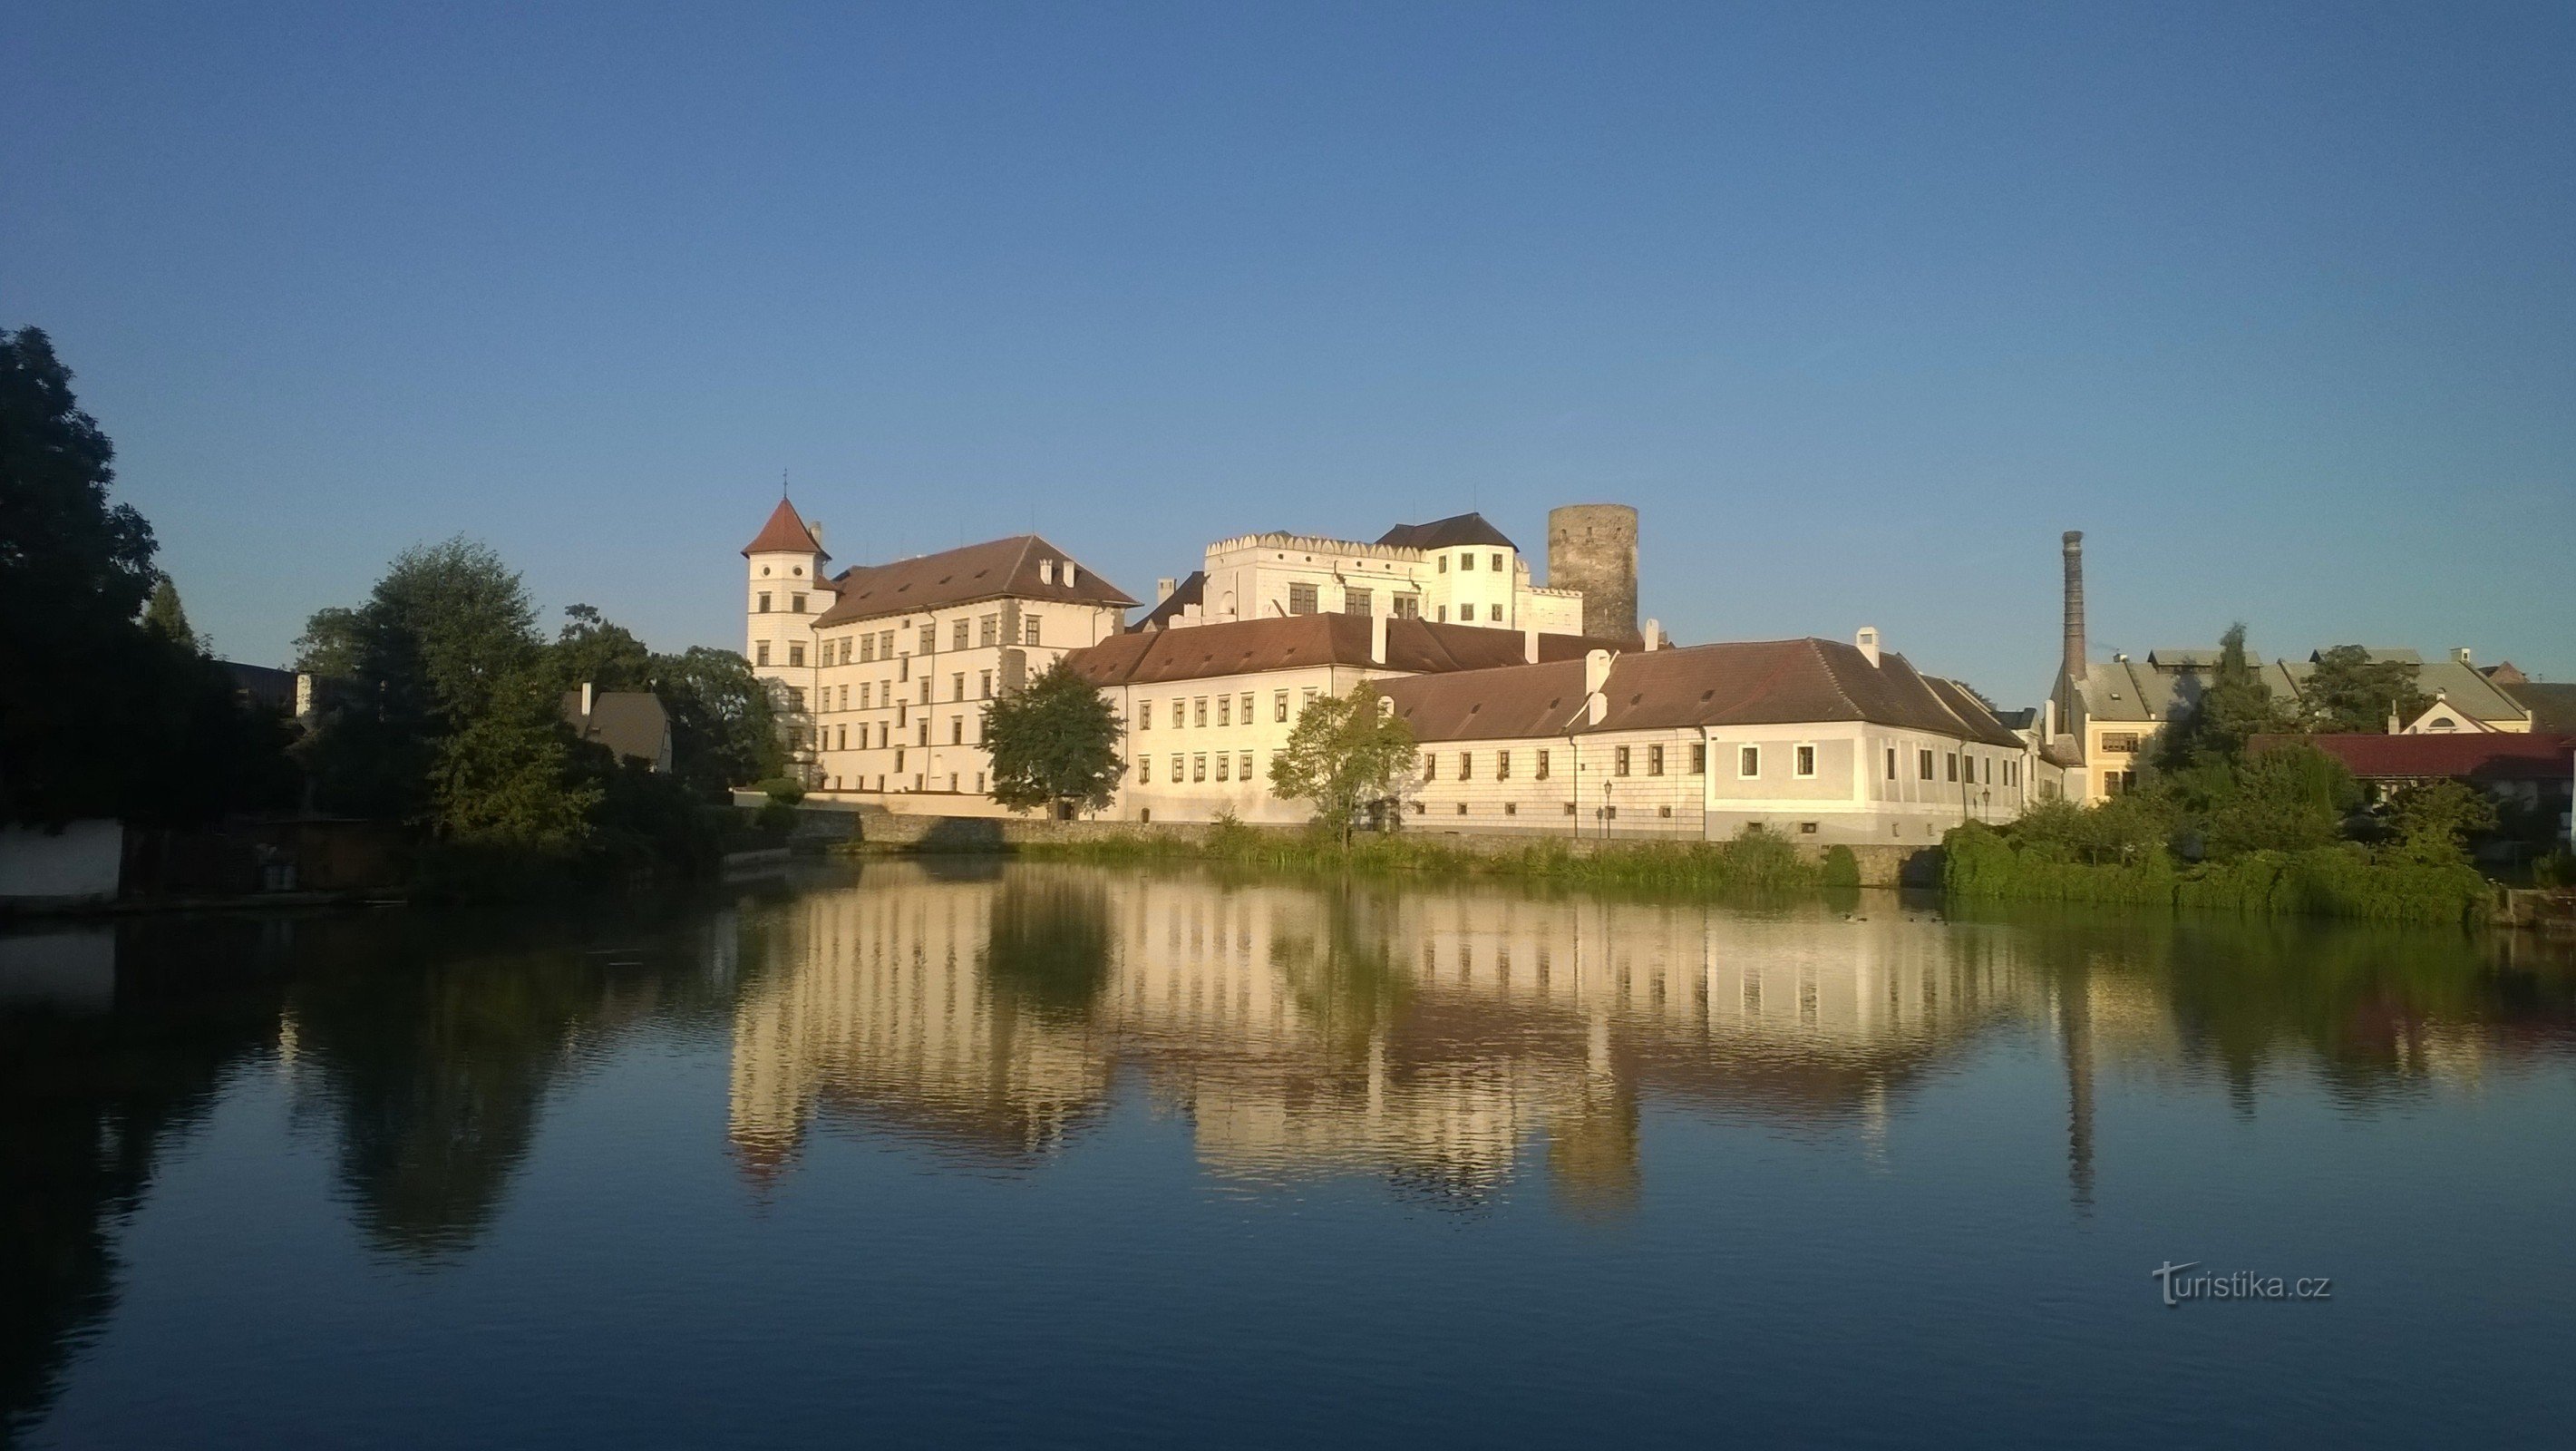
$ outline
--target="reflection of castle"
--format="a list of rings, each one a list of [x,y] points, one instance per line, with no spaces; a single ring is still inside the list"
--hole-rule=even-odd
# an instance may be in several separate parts
[[[1119,1065],[1139,1067],[1156,1102],[1187,1112],[1211,1170],[1256,1179],[1333,1170],[1383,1171],[1447,1194],[1475,1194],[1504,1176],[1533,1132],[1543,1132],[1560,1192],[1614,1199],[1635,1182],[1636,1102],[1658,1093],[1724,1111],[1801,1121],[1867,1120],[1929,1064],[2002,1015],[2046,1017],[2047,987],[1979,936],[1885,911],[1865,922],[1809,913],[1765,919],[1693,905],[1538,899],[1480,887],[1389,893],[1272,884],[1227,890],[1202,881],[1012,867],[985,881],[942,881],[909,866],[870,867],[858,889],[800,897],[748,944],[734,1039],[732,1137],[747,1162],[767,1173],[788,1159],[815,1113],[923,1134],[945,1146],[1008,1156],[1043,1149],[1104,1100]],[[1034,997],[1011,953],[1089,941],[1097,963],[1050,962],[1046,971],[1089,975],[1072,1007]]]

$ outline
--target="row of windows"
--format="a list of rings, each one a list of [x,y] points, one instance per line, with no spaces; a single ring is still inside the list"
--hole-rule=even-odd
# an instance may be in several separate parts
[[[894,629],[888,629],[824,640],[819,663],[825,666],[897,660]],[[958,650],[999,645],[1001,616],[994,612],[971,621],[963,618],[951,621],[951,650]],[[1022,617],[1019,644],[1037,647],[1041,642],[1040,621],[1035,615]],[[925,655],[936,653],[937,625],[927,624],[920,627],[920,652]],[[802,642],[790,642],[787,653],[787,665],[799,668],[805,664],[805,650]],[[756,643],[754,664],[764,666],[771,664],[769,642]],[[803,595],[794,597],[798,612],[803,611]],[[762,612],[767,612],[768,595],[762,595]]]
[[[1287,608],[1290,615],[1318,614],[1320,607],[1318,586],[1313,583],[1290,583]],[[1343,592],[1342,614],[1368,617],[1374,613],[1375,591],[1369,587],[1347,586]],[[1412,592],[1393,592],[1390,597],[1392,618],[1419,619],[1421,612],[1420,595]]]
[[[756,595],[756,613],[773,613],[773,595],[769,592],[763,591]],[[806,613],[808,596],[803,593],[790,594],[790,613]]]
[[[1197,783],[1209,780],[1210,765],[1213,760],[1214,780],[1221,783],[1232,779],[1248,782],[1256,780],[1253,751],[1194,753],[1189,755],[1173,754],[1169,756],[1169,773],[1166,779],[1169,784]],[[1154,757],[1141,754],[1137,759],[1137,785],[1150,785],[1155,782]]]
[[[1959,752],[1941,753],[1941,770],[1947,783],[1975,784],[1982,764],[1983,785],[1997,784],[1997,759],[1993,757],[1969,757],[1966,762],[1967,781],[1962,781],[1962,758]],[[1916,751],[1916,776],[1919,781],[1928,782],[1935,780],[1935,750],[1922,748]],[[2017,788],[2021,783],[2021,761],[2008,757],[2001,760],[2002,785]],[[1892,782],[1899,780],[1899,751],[1893,746],[1885,748],[1884,768],[1886,780]]]
[[[1666,745],[1652,744],[1639,748],[1621,745],[1612,750],[1612,775],[1619,777],[1631,776],[1641,761],[1646,776],[1665,776],[1667,769]],[[1514,772],[1514,751],[1496,748],[1493,755],[1493,780],[1511,780]],[[1455,779],[1463,781],[1476,779],[1477,753],[1469,749],[1456,752]],[[1547,748],[1531,748],[1534,756],[1532,779],[1547,780],[1551,773],[1551,751]],[[1705,774],[1707,746],[1696,742],[1688,746],[1689,774]],[[1425,781],[1440,779],[1439,752],[1424,752],[1420,760]],[[1741,747],[1743,774],[1759,775],[1759,747]],[[1801,775],[1814,775],[1814,746],[1798,746]]]
[[[1476,554],[1462,551],[1458,556],[1458,567],[1462,572],[1473,571],[1476,567]],[[1490,568],[1497,573],[1505,569],[1504,555],[1498,552],[1490,554]],[[1443,554],[1436,559],[1438,572],[1447,573],[1449,569],[1449,555]]]
[[[1213,700],[1215,727],[1228,727],[1238,722],[1249,725],[1256,722],[1256,692],[1224,695],[1170,698],[1169,729],[1210,726],[1210,707]],[[1290,692],[1284,689],[1272,692],[1271,719],[1275,724],[1290,721]],[[1155,702],[1150,699],[1137,702],[1136,730],[1143,731],[1155,727]],[[1319,694],[1317,686],[1303,688],[1300,708]]]
[[[873,786],[869,776],[863,774],[846,777],[834,775],[826,778],[826,789],[886,792],[888,775],[880,772],[873,777]],[[946,773],[946,791],[961,794],[961,785],[965,778],[959,773]],[[928,790],[925,773],[915,772],[910,777],[910,790],[919,793]],[[980,771],[972,776],[973,794],[984,795],[986,778]],[[902,769],[898,758],[897,771]]]

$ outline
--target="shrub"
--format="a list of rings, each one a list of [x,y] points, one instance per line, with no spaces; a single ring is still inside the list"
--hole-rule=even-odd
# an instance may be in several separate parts
[[[788,777],[773,777],[757,783],[755,788],[767,796],[771,804],[792,807],[801,802],[805,794],[804,787],[798,782]]]
[[[1837,845],[1827,849],[1822,866],[1822,883],[1825,887],[1837,889],[1856,888],[1861,885],[1859,866],[1856,856],[1848,846]]]

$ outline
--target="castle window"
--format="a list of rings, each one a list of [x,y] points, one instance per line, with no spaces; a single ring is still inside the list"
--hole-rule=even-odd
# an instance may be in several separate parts
[[[873,684],[864,682],[859,686],[859,708],[863,710],[871,708],[873,697]]]
[[[838,687],[838,704],[840,709],[844,711],[849,710],[849,696],[850,688],[846,683]]]
[[[1496,766],[1495,779],[1499,781],[1511,779],[1511,753],[1507,750],[1498,750],[1496,754]]]
[[[1205,728],[1208,722],[1208,707],[1209,701],[1207,697],[1199,697],[1194,700],[1192,711],[1194,727]]]
[[[858,642],[859,652],[858,658],[863,663],[872,663],[876,656],[874,632],[859,636]]]
[[[767,613],[772,612],[772,595],[768,592],[759,592],[756,597],[756,613]]]
[[[1817,773],[1816,746],[1811,745],[1799,745],[1794,748],[1793,763],[1793,774],[1800,778],[1814,778]]]
[[[1138,723],[1136,728],[1140,731],[1152,729],[1153,704],[1151,700],[1140,701],[1138,708]]]
[[[1502,554],[1496,553],[1491,556],[1490,565],[1492,570],[1499,572],[1504,569],[1504,558]]]
[[[1959,758],[1957,753],[1951,752],[1946,754],[1946,773],[1948,781],[1955,782],[1959,780]]]
[[[1759,746],[1744,746],[1739,748],[1739,779],[1755,779],[1761,775],[1761,754]]]
[[[1028,646],[1038,646],[1040,642],[1040,622],[1038,616],[1030,615],[1023,618],[1023,645]]]
[[[951,716],[951,745],[958,745],[963,743],[963,716]]]
[[[1476,568],[1475,557],[1472,552],[1463,552],[1459,557],[1459,567],[1461,571],[1472,571]]]
[[[1445,604],[1436,607],[1437,611],[1437,621],[1445,623],[1448,619],[1448,611],[1449,607]]]
[[[1170,780],[1172,784],[1180,784],[1183,779],[1184,760],[1180,754],[1175,754],[1170,757]]]
[[[1472,780],[1472,752],[1460,751],[1459,758],[1458,779],[1463,781]]]
[[[1306,615],[1316,613],[1318,608],[1317,587],[1310,583],[1291,583],[1288,593],[1288,613],[1292,615]]]
[[[1506,816],[1516,816],[1517,812],[1517,802],[1505,802],[1503,809]]]
[[[1289,718],[1288,692],[1284,690],[1274,691],[1274,722],[1286,722]]]
[[[1039,563],[1038,570],[1041,582],[1051,584],[1053,580],[1053,561],[1049,559],[1041,559]]]
[[[1253,753],[1246,751],[1239,753],[1239,764],[1238,779],[1247,782],[1253,780]]]
[[[1891,782],[1898,780],[1898,768],[1897,749],[1891,746],[1885,749],[1885,779]]]
[[[1447,573],[1449,568],[1447,556],[1443,555],[1438,557],[1437,564],[1437,573]]]
[[[1230,757],[1229,753],[1218,752],[1215,758],[1215,779],[1221,783],[1229,780]]]
[[[1216,697],[1217,715],[1217,726],[1222,727],[1229,726],[1232,722],[1232,695]]]
[[[769,642],[763,641],[755,643],[755,665],[766,667],[771,663]]]
[[[1491,622],[1498,623],[1502,622],[1504,615],[1503,606],[1498,603],[1488,605],[1488,617]]]
[[[961,651],[969,648],[970,621],[960,618],[952,623],[952,649]]]
[[[990,699],[992,695],[992,673],[989,669],[979,672],[979,699]]]
[[[1421,758],[1423,774],[1423,778],[1426,782],[1438,780],[1437,754],[1432,752],[1424,752]]]
[[[925,655],[936,652],[936,624],[923,624],[919,630],[919,644],[918,653]]]
[[[1703,742],[1691,745],[1690,772],[1695,775],[1705,774],[1707,745]]]
[[[1344,614],[1366,616],[1372,614],[1373,592],[1367,588],[1352,587],[1344,589]]]
[[[1192,781],[1196,783],[1205,781],[1207,774],[1207,756],[1202,753],[1192,756]]]
[[[1614,776],[1625,777],[1630,776],[1631,766],[1631,748],[1627,746],[1618,746],[1614,752]]]
[[[1648,746],[1648,776],[1660,776],[1664,774],[1664,747],[1658,744]]]
[[[952,700],[961,700],[965,699],[964,686],[965,676],[963,672],[953,672],[952,677]]]
[[[1152,781],[1152,765],[1150,756],[1140,756],[1138,760],[1138,785],[1150,785]]]
[[[881,659],[892,659],[895,654],[893,630],[889,629],[880,632],[878,654]]]
[[[1550,778],[1550,750],[1540,747],[1536,752],[1536,759],[1534,771],[1534,779],[1545,780]]]
[[[836,740],[838,749],[846,750],[848,746],[848,730],[846,724],[836,727]]]
[[[1462,816],[1468,814],[1468,805],[1465,801],[1461,801],[1456,804],[1455,814]]]
[[[1420,619],[1420,598],[1417,593],[1405,592],[1397,592],[1391,598],[1391,617],[1402,619]]]
[[[1000,617],[997,613],[980,616],[977,622],[977,642],[979,646],[993,646],[998,644]]]
[[[1920,780],[1929,782],[1934,779],[1935,761],[1935,753],[1929,749],[1920,749],[1918,753],[1918,776]]]
[[[805,708],[805,695],[804,690],[792,687],[788,689],[789,706],[791,711],[801,713]]]
[[[801,593],[790,594],[791,612],[802,614],[806,612],[806,604],[807,596]]]
[[[788,650],[788,664],[792,667],[802,666],[805,662],[804,646],[800,643],[790,643]]]
[[[930,743],[931,720],[926,715],[917,722],[917,744],[926,748]]]

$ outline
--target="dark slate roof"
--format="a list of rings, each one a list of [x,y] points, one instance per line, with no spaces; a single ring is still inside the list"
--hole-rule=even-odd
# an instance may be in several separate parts
[[[1389,682],[1386,691],[1419,740],[1468,740],[1603,731],[1837,721],[1861,721],[1924,730],[2003,747],[2023,744],[1960,686],[1920,675],[1902,655],[1884,651],[1876,667],[1851,644],[1809,638],[1766,642],[1736,642],[1616,655],[1605,686],[1607,709],[1601,725],[1569,724],[1584,703],[1582,662],[1571,660]]]
[[[1125,633],[1069,655],[1071,666],[1096,685],[1157,683],[1326,664],[1381,668],[1391,673],[1426,674],[1482,669],[1523,662],[1525,645],[1522,632],[1400,618],[1387,620],[1387,659],[1380,665],[1370,659],[1372,620],[1367,616],[1321,613],[1177,627],[1148,633]],[[1540,635],[1541,660],[1575,658],[1603,643],[1577,636]]]
[[[1187,607],[1203,605],[1206,574],[1204,570],[1196,570],[1176,586],[1172,594],[1161,601],[1135,624],[1129,627],[1130,631],[1139,633],[1163,628],[1179,617]]]
[[[658,763],[667,733],[669,716],[656,695],[647,691],[593,692],[593,710],[587,718],[581,714],[579,689],[563,692],[560,711],[580,739],[601,743],[617,755]]]
[[[1138,602],[1040,536],[1023,534],[882,565],[854,567],[833,578],[826,587],[836,592],[836,601],[815,621],[818,629],[859,619],[945,607],[990,598],[1052,599],[1125,608]],[[1040,562],[1053,563],[1052,580],[1040,580]],[[1064,567],[1075,564],[1075,584],[1064,583]]]
[[[2576,684],[2525,682],[2498,685],[2501,691],[2532,714],[2532,731],[2576,735]]]
[[[291,670],[223,660],[220,665],[230,677],[237,695],[267,708],[290,713],[296,708],[298,672]]]
[[[2384,780],[2447,777],[2479,782],[2568,780],[2571,775],[2571,752],[2576,752],[2576,737],[2554,733],[2485,732],[2472,734],[2393,735],[2378,733],[2326,733],[2306,735],[2261,735],[2248,740],[2249,753],[2303,742],[2338,758],[2359,778]]]
[[[1459,546],[1495,545],[1516,550],[1518,546],[1478,513],[1472,512],[1426,523],[1395,526],[1376,541],[1379,545],[1427,550]]]
[[[788,552],[814,554],[829,557],[788,500],[783,497],[753,541],[741,550],[745,556],[767,552]]]

